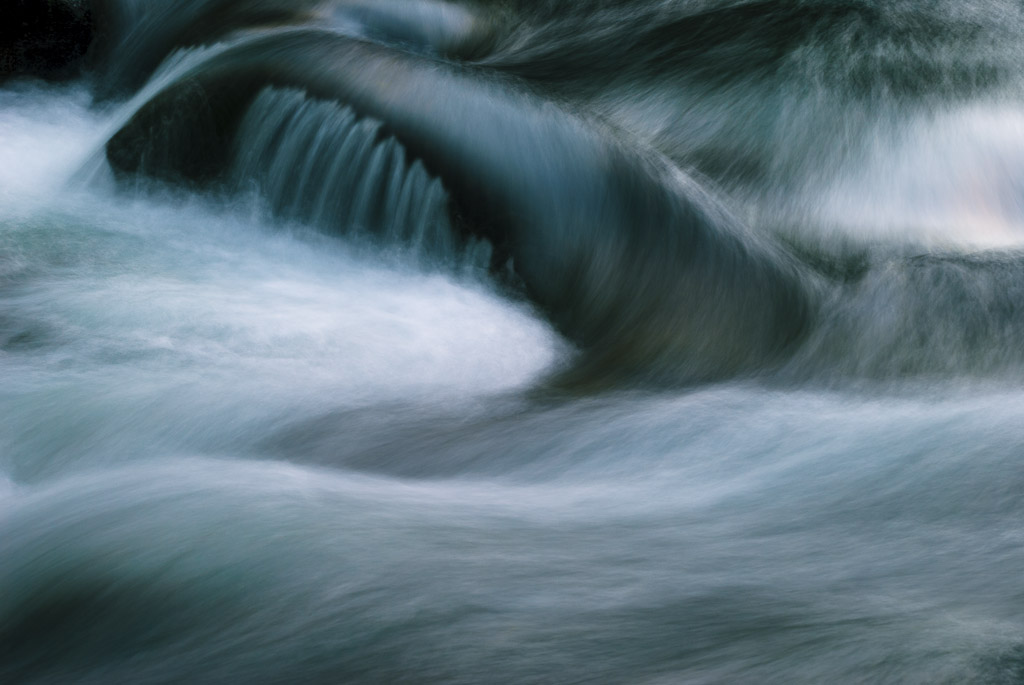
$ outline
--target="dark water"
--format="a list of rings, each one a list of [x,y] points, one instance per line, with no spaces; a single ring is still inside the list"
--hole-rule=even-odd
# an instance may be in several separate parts
[[[1016,2],[809,1],[284,2],[98,0],[90,5],[91,42],[53,73],[31,60],[0,86],[0,681],[7,683],[319,682],[500,683],[1024,682],[1024,59],[1024,9]]]

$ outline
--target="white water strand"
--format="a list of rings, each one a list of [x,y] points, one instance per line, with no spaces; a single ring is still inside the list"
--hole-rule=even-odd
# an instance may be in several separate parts
[[[390,243],[406,246],[414,253],[431,261],[452,261],[457,255],[457,241],[448,216],[448,197],[439,180],[432,178],[418,160],[409,162],[402,146],[393,138],[384,136],[379,121],[357,117],[349,108],[308,98],[301,91],[267,89],[253,102],[236,139],[236,157],[233,170],[234,181],[240,188],[252,187],[268,201],[274,213],[343,234],[371,235]]]
[[[67,169],[61,180],[62,184],[73,189],[104,187],[108,189],[112,186],[111,171],[106,159],[106,142],[137,113],[140,108],[163,89],[205,61],[219,54],[238,42],[222,42],[208,46],[178,50],[166,59],[143,87],[130,99],[106,112],[103,126],[93,131],[88,144],[79,154],[77,163],[65,165]]]

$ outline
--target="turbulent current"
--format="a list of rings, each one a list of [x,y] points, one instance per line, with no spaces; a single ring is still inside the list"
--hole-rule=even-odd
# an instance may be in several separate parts
[[[440,2],[433,0],[17,0],[0,35],[0,683],[1024,683],[1024,8],[1010,0],[581,0]]]

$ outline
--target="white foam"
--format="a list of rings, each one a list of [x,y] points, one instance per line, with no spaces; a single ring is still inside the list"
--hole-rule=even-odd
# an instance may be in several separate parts
[[[195,196],[133,199],[106,189],[64,191],[55,181],[68,178],[107,119],[88,111],[82,100],[40,91],[1,94],[9,106],[0,110],[0,121],[14,134],[0,137],[0,159],[10,162],[0,181],[0,275],[11,287],[0,288],[0,341],[13,342],[0,355],[0,451],[15,462],[45,464],[47,454],[84,454],[82,432],[106,435],[104,453],[135,452],[163,437],[198,430],[215,443],[253,432],[264,422],[382,402],[453,403],[530,386],[566,353],[563,341],[528,305],[505,298],[481,276],[427,270],[406,259],[297,226],[280,226],[249,205]],[[24,159],[26,172],[18,175],[9,165]]]
[[[949,110],[931,117],[922,117],[894,132],[878,132],[871,141],[864,163],[843,175],[827,189],[813,188],[814,200],[805,200],[825,223],[853,227],[861,234],[910,235],[920,238],[985,246],[1013,245],[1024,241],[1024,115],[1014,106],[995,103],[982,103]]]
[[[89,109],[89,96],[84,88],[54,88],[41,85],[22,84],[14,88],[0,89],[0,212],[8,214],[15,208],[24,208],[31,203],[38,203],[62,189],[74,167],[74,162],[86,154],[93,144],[95,132],[107,115]]]

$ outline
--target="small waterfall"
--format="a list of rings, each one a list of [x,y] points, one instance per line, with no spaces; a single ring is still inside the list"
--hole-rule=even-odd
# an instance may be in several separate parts
[[[450,262],[470,257],[475,263],[485,258],[478,246],[463,251],[449,219],[447,194],[440,181],[430,176],[419,160],[410,161],[398,140],[384,134],[379,121],[358,117],[349,107],[308,98],[302,91],[267,88],[254,100],[237,135],[232,180],[240,190],[255,189],[278,217],[307,223],[337,234],[363,236],[385,244],[402,246],[430,262]]]

